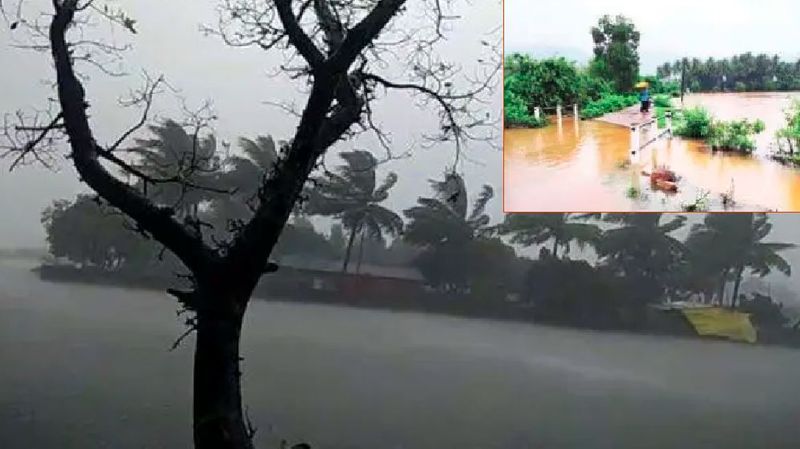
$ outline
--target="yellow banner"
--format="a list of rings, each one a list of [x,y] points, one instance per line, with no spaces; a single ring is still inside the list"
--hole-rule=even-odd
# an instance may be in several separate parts
[[[749,318],[749,314],[742,313],[716,307],[711,308],[703,308],[685,309],[681,310],[700,336],[715,336],[728,338],[732,340],[751,343],[755,343],[757,339],[757,333]]]

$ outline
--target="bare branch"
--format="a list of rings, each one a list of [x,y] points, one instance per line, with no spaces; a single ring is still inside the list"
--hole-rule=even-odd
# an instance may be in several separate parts
[[[131,217],[134,221],[175,253],[189,269],[196,273],[207,273],[216,259],[214,252],[197,236],[191,233],[173,218],[173,210],[156,206],[129,186],[112,176],[99,162],[98,157],[108,158],[108,153],[97,145],[88,122],[84,89],[74,72],[68,44],[65,37],[66,31],[72,22],[78,5],[76,0],[66,0],[62,2],[54,0],[53,4],[55,12],[51,24],[49,34],[53,58],[58,80],[58,95],[66,132],[69,136],[73,163],[83,181],[112,205]]]
[[[378,35],[395,15],[399,12],[401,8],[406,2],[406,0],[379,0],[367,16],[359,22],[356,26],[349,30],[345,39],[333,55],[330,62],[332,70],[336,72],[347,69],[361,52],[376,39]]]
[[[144,105],[140,120],[123,133],[115,142],[105,150],[110,153],[114,151],[129,137],[135,132],[142,128],[147,122],[149,112],[151,108],[154,96],[160,84],[164,82],[163,76],[159,76],[156,80],[152,82],[147,77],[147,84],[138,97],[133,98],[128,104],[131,105],[140,104]]]
[[[310,38],[301,27],[291,7],[291,0],[275,0],[275,4],[279,17],[290,42],[298,51],[314,70],[324,63],[325,57]]]

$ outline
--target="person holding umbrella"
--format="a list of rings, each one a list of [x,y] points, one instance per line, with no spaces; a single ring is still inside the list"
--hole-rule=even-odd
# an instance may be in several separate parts
[[[636,88],[640,90],[639,98],[641,104],[640,113],[649,113],[651,101],[650,97],[649,88],[649,84],[644,81],[637,83]]]

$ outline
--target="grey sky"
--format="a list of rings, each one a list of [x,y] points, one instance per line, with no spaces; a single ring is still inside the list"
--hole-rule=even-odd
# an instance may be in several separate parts
[[[796,26],[800,11],[800,2],[792,0],[711,0],[707,1],[689,0],[676,0],[665,3],[624,0],[561,0],[554,3],[530,0],[505,0],[505,51],[540,52],[548,54],[559,53],[582,62],[590,57],[592,45],[589,30],[603,14],[622,14],[632,19],[642,34],[640,48],[643,70],[653,73],[658,64],[684,56],[703,58],[714,57],[726,57],[745,52],[776,54],[792,60],[799,58],[800,27]]]
[[[199,31],[199,24],[216,22],[215,1],[161,0],[115,1],[137,21],[138,33],[132,41],[134,48],[126,57],[125,67],[132,76],[112,80],[96,71],[86,70],[91,77],[86,87],[92,106],[91,117],[99,142],[110,141],[135,120],[136,112],[118,108],[116,100],[141,84],[141,69],[155,75],[163,73],[171,84],[179,89],[190,105],[198,105],[206,99],[212,100],[219,117],[216,127],[220,139],[233,141],[239,136],[270,134],[277,139],[289,138],[296,124],[296,119],[263,101],[301,101],[300,87],[284,78],[267,76],[283,61],[281,55],[252,48],[230,48],[214,37],[204,37]],[[409,96],[399,91],[382,100],[376,112],[392,135],[397,154],[416,144],[412,159],[395,161],[382,166],[382,171],[397,171],[400,180],[387,203],[397,210],[411,206],[418,196],[428,192],[427,178],[440,176],[454,158],[453,145],[443,144],[431,149],[419,148],[421,133],[434,131],[438,123],[434,109],[419,110]],[[0,247],[39,246],[43,244],[43,234],[39,221],[40,211],[55,198],[69,198],[84,190],[70,165],[64,162],[58,174],[30,166],[8,174],[8,161],[0,161],[0,210],[5,211],[0,226]],[[0,85],[4,87],[0,100],[0,113],[31,106],[43,106],[51,92],[41,81],[53,77],[47,55],[11,48],[12,35],[4,24],[0,33],[0,59],[2,66],[15,68],[0,72]],[[485,33],[500,27],[502,14],[499,1],[482,0],[478,2],[457,1],[459,7],[453,11],[463,18],[450,24],[452,31],[441,52],[470,68],[478,56]],[[478,193],[481,184],[488,183],[496,187],[497,199],[489,206],[493,215],[498,219],[503,208],[500,200],[501,152],[484,144],[470,146],[467,156],[477,163],[465,162],[460,167],[467,177],[468,187],[473,195]],[[329,163],[338,164],[335,152],[355,148],[373,149],[380,157],[385,153],[368,137],[354,142],[337,144]],[[172,96],[162,96],[156,105],[156,113],[169,117],[178,102]],[[497,89],[487,110],[496,119],[501,111],[501,92]],[[49,2],[30,0],[31,6],[46,8]],[[409,5],[412,14],[420,14],[418,1]],[[102,32],[107,28],[101,25],[98,30]]]

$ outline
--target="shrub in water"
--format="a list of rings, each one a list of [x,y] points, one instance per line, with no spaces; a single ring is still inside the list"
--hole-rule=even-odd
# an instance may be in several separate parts
[[[756,147],[753,135],[764,131],[764,123],[760,120],[753,121],[743,120],[727,122],[714,122],[711,128],[711,132],[707,140],[712,149],[726,151],[737,151],[752,152]]]
[[[779,130],[776,136],[778,140],[778,144],[781,151],[793,154],[800,149],[800,100],[795,100],[790,108],[786,112],[786,116],[787,126]]]
[[[677,135],[690,138],[707,138],[711,135],[712,116],[703,108],[697,107],[684,110],[677,121],[674,133]]]

